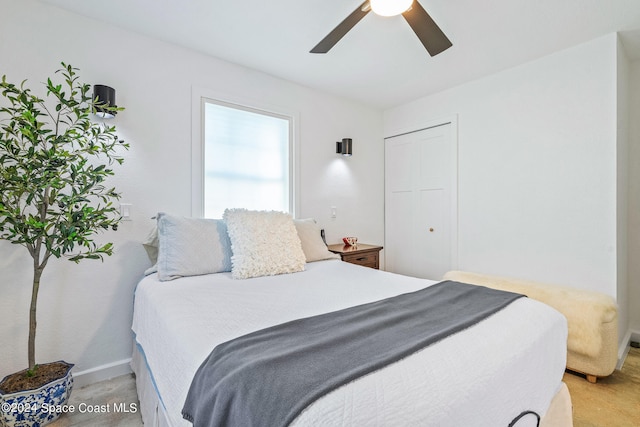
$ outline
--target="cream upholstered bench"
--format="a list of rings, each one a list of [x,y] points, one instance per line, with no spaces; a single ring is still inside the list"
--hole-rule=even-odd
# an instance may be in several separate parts
[[[572,288],[524,280],[459,271],[450,271],[445,274],[444,279],[489,287],[496,289],[520,293],[549,305],[563,314],[567,319],[568,327],[567,358],[567,369],[586,375],[588,381],[595,383],[598,377],[608,376],[614,371],[617,361],[618,310],[615,301],[609,296],[600,293]]]

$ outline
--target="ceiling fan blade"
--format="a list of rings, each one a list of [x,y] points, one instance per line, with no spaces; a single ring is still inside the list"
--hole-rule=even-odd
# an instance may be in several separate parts
[[[349,31],[365,16],[369,13],[370,9],[369,4],[369,0],[367,0],[361,5],[345,19],[321,41],[309,52],[312,53],[326,53]]]
[[[452,46],[451,42],[421,5],[416,1],[414,1],[412,8],[402,14],[415,33],[431,56],[434,56],[438,54]]]

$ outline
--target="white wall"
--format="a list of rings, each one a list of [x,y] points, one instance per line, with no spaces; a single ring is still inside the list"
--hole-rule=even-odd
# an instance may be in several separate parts
[[[626,292],[626,283],[618,284],[618,254],[625,263],[625,249],[618,247],[617,229],[618,203],[617,144],[624,146],[624,135],[618,141],[618,40],[614,33],[592,41],[476,81],[385,111],[384,118],[384,135],[388,136],[440,116],[458,114],[459,184],[459,269],[525,278],[603,292],[617,298]],[[636,299],[629,311],[638,312],[640,305]],[[621,330],[627,330],[625,319],[621,319]]]
[[[315,217],[326,230],[328,243],[337,243],[342,235],[357,235],[362,242],[383,243],[383,169],[382,112],[331,96],[251,70],[78,16],[32,0],[22,1],[0,0],[3,16],[0,37],[1,72],[11,81],[19,82],[27,78],[33,86],[51,76],[62,60],[80,68],[81,79],[91,84],[105,84],[116,88],[118,104],[127,108],[114,119],[122,138],[132,145],[113,182],[123,194],[122,203],[132,203],[132,221],[121,224],[120,231],[101,234],[99,240],[115,242],[115,255],[104,262],[83,261],[79,266],[65,260],[52,260],[44,274],[39,303],[37,362],[63,359],[76,364],[76,373],[87,373],[105,366],[115,365],[113,372],[126,370],[126,361],[132,351],[130,327],[134,287],[149,264],[140,242],[153,225],[151,218],[158,210],[189,216],[191,208],[191,87],[195,86],[261,105],[274,105],[299,114],[299,217]],[[24,248],[0,242],[0,337],[0,377],[25,367],[30,279],[29,256]],[[335,155],[335,141],[350,136],[354,141],[354,155],[348,160]],[[337,206],[337,219],[330,220],[330,206]]]

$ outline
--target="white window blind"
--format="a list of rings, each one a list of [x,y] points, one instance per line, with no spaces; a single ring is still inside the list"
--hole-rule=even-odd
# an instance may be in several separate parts
[[[203,99],[203,188],[204,216],[210,218],[221,218],[225,208],[243,208],[261,210],[275,210],[288,212],[292,211],[291,154],[292,118],[277,114],[207,99]]]

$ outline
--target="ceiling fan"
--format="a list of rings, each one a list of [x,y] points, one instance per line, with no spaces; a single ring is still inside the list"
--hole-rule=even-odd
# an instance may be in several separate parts
[[[363,18],[371,11],[382,16],[392,16],[401,14],[432,57],[453,46],[451,42],[417,0],[367,0],[345,19],[309,52],[312,53],[326,53],[349,31]]]

